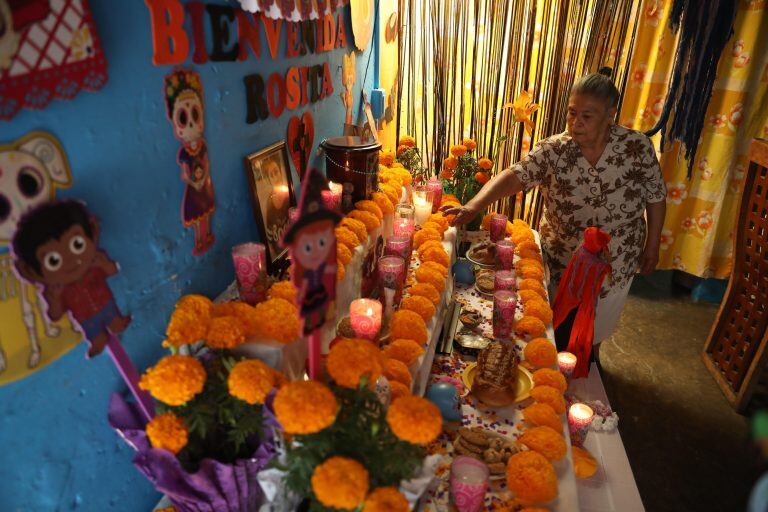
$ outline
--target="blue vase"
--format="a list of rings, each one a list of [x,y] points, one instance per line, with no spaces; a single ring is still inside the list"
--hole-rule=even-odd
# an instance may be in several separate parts
[[[456,282],[469,285],[474,284],[475,280],[475,277],[471,262],[463,258],[457,260],[453,267],[453,272]]]

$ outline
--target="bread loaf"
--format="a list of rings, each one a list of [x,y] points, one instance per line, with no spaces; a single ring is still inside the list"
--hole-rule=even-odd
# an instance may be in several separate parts
[[[498,407],[514,404],[516,398],[517,370],[517,362],[513,344],[505,341],[497,341],[492,343],[479,354],[477,370],[472,387],[472,393],[487,406]]]

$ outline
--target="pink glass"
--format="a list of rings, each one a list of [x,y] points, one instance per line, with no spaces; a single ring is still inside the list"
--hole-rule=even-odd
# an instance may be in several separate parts
[[[404,259],[398,256],[386,256],[379,259],[378,266],[378,270],[380,281],[383,287],[391,289],[398,289],[404,283],[405,277],[405,263]]]
[[[575,403],[569,408],[568,415],[568,423],[571,440],[572,445],[582,447],[589,431],[590,426],[594,417],[594,411],[587,405],[580,403]]]
[[[342,184],[331,181],[330,180],[329,185],[330,191],[333,198],[335,204],[340,208],[342,195],[343,188]]]
[[[510,271],[505,270],[495,271],[494,280],[494,285],[495,291],[505,290],[510,291],[515,291],[516,287],[516,278],[514,273]]]
[[[493,318],[493,332],[494,338],[502,340],[511,338],[513,331],[514,319],[517,300],[515,293],[507,290],[499,290],[494,293]]]
[[[557,357],[558,365],[560,372],[565,376],[566,380],[570,379],[572,375],[575,368],[577,362],[577,358],[574,354],[569,352],[564,351],[558,353]]]
[[[334,198],[332,191],[328,190],[322,190],[321,195],[323,203],[326,209],[332,210],[336,210],[338,206]]]
[[[357,337],[372,340],[376,337],[381,327],[382,315],[382,305],[379,301],[371,299],[357,299],[351,302],[350,309],[350,319],[352,328]]]
[[[514,242],[502,238],[495,243],[496,251],[496,256],[498,267],[504,270],[512,270],[513,266],[515,246]]]
[[[233,247],[232,251],[232,255],[240,299],[249,304],[253,305],[265,299],[266,295],[266,258],[265,245],[258,243],[246,243]]]
[[[299,217],[299,212],[298,208],[294,207],[292,207],[288,209],[288,213],[289,221],[291,222],[295,222]]]
[[[450,487],[450,493],[454,505],[459,512],[477,512],[483,509],[485,495],[488,489],[489,469],[484,463],[474,458],[465,456],[457,456],[451,464]]]
[[[400,235],[402,236],[392,236],[387,239],[385,245],[385,256],[399,256],[404,260],[407,266],[410,261],[412,249],[412,242],[410,237]]]
[[[405,218],[395,218],[393,226],[393,231],[394,235],[399,236],[412,237],[415,230],[415,223],[413,218],[409,219]]]
[[[433,176],[426,184],[426,189],[432,193],[432,213],[436,213],[438,211],[442,198],[442,194],[443,186],[442,181]]]
[[[496,242],[504,238],[506,233],[506,229],[508,218],[506,215],[500,214],[496,214],[491,217],[490,224],[490,238],[492,242]]]

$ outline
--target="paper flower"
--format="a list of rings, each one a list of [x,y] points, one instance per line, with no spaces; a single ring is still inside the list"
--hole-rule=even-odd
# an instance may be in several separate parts
[[[441,295],[434,286],[428,283],[418,283],[410,287],[407,291],[411,295],[417,295],[422,296],[428,299],[436,306],[440,303],[441,299]]]
[[[391,381],[393,382],[389,382],[390,388],[390,398],[392,403],[399,398],[405,396],[410,396],[411,394],[410,388],[401,383],[396,381]]]
[[[146,434],[153,448],[164,449],[176,454],[187,445],[189,432],[182,418],[171,412],[167,412],[156,416],[146,425]]]
[[[148,391],[154,398],[170,406],[180,406],[186,403],[203,390],[206,379],[206,372],[201,362],[191,356],[179,355],[168,355],[159,360],[155,366],[147,370],[141,378],[139,385],[141,389]]]
[[[258,359],[250,359],[237,362],[230,372],[227,382],[229,394],[251,405],[259,404],[263,404],[269,392],[282,381],[281,376],[273,369]]]
[[[537,368],[554,366],[557,360],[557,350],[554,344],[549,340],[545,338],[537,338],[528,342],[524,348],[523,353],[526,361]]]
[[[294,285],[289,281],[280,281],[274,283],[267,292],[267,297],[271,299],[274,298],[281,298],[291,303],[295,303],[297,291]]]
[[[402,338],[405,339],[412,339],[418,343],[425,344],[428,339],[428,333],[424,319],[415,312],[401,309],[393,313],[390,324],[390,336],[394,339]]]
[[[352,510],[357,509],[365,499],[369,488],[369,474],[363,465],[356,461],[347,457],[333,456],[316,466],[311,477],[311,484],[314,495],[322,505],[337,509]]]
[[[560,461],[566,454],[566,444],[562,434],[548,426],[538,426],[527,430],[519,437],[518,442],[531,450],[539,453],[551,461]]]
[[[338,404],[332,391],[325,385],[318,381],[305,381],[301,380],[288,383],[277,392],[274,402],[274,409],[278,421],[287,434],[315,434],[333,424],[338,410]]]
[[[568,386],[565,377],[560,371],[550,368],[541,368],[534,372],[532,377],[535,386],[549,386],[559,390],[562,394],[566,392]]]
[[[516,332],[525,337],[534,338],[544,335],[546,331],[546,326],[540,319],[530,315],[526,315],[516,322],[514,328]]]
[[[294,304],[279,298],[273,298],[257,304],[254,309],[257,323],[259,327],[257,335],[263,338],[275,340],[284,343],[289,343],[296,340],[299,336],[300,332],[300,320],[298,314],[298,310]]]
[[[384,363],[384,371],[383,373],[389,382],[399,382],[401,383],[410,389],[412,385],[412,377],[405,363],[395,359],[387,359]]]
[[[433,303],[427,298],[420,296],[411,296],[403,299],[400,305],[400,309],[409,310],[417,313],[423,318],[425,322],[429,322],[434,315],[435,315],[436,309]],[[437,271],[431,270],[435,272]]]
[[[572,446],[571,448],[575,475],[579,478],[588,478],[594,475],[597,470],[597,462],[593,456],[585,449],[580,447]]]
[[[554,499],[558,495],[557,476],[551,463],[539,453],[531,451],[524,451],[510,456],[507,465],[507,486],[514,493],[516,498],[531,503],[545,503]]]
[[[388,358],[397,360],[402,362],[407,366],[413,365],[424,352],[422,346],[412,339],[396,339],[383,348],[383,354]],[[410,299],[421,299],[432,305],[425,297],[415,296]]]
[[[362,339],[342,339],[331,348],[327,358],[327,371],[331,378],[340,386],[348,388],[357,388],[364,377],[368,383],[375,383],[382,372],[382,363],[380,351],[372,342]]]
[[[365,501],[363,508],[363,512],[409,512],[410,508],[408,501],[402,493],[395,487],[380,487],[371,492]]]
[[[522,410],[523,416],[525,422],[535,426],[547,426],[558,432],[562,432],[563,426],[560,418],[551,406],[545,403],[533,403]]]
[[[531,390],[531,395],[536,402],[550,405],[557,414],[563,414],[566,408],[563,394],[558,389],[544,385],[536,386]]]
[[[354,233],[360,243],[362,243],[368,239],[368,231],[364,223],[356,219],[350,217],[346,217],[341,220],[339,225],[345,227]]]
[[[366,211],[376,216],[380,222],[383,218],[383,212],[375,202],[371,200],[362,200],[355,203],[355,208],[359,210]]]
[[[396,399],[389,408],[386,419],[395,436],[402,440],[410,443],[423,445],[431,442],[437,438],[442,429],[442,417],[437,406],[425,398],[414,396],[407,396]]]
[[[547,294],[541,281],[533,279],[521,279],[518,284],[518,291],[524,290],[528,290],[533,291],[539,295],[543,300],[547,300]]]
[[[462,145],[452,145],[450,148],[450,152],[452,156],[457,157],[457,158],[463,156],[467,151],[467,147],[466,147]]]
[[[530,117],[535,111],[539,109],[540,105],[536,103],[533,103],[533,95],[531,91],[521,91],[514,102],[505,104],[502,109],[511,108],[513,109],[515,122],[523,122],[525,126],[525,132],[531,134],[535,126]]]
[[[439,272],[429,267],[421,266],[416,269],[415,274],[416,280],[419,282],[425,282],[431,284],[441,293],[445,290],[445,277]]]

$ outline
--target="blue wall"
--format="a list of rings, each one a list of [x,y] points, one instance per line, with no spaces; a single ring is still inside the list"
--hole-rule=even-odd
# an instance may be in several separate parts
[[[153,67],[149,12],[141,0],[91,0],[91,6],[108,63],[109,81],[100,92],[82,92],[71,101],[53,101],[44,111],[21,111],[13,120],[0,124],[0,142],[10,142],[32,130],[47,130],[60,139],[67,153],[74,177],[74,186],[58,196],[83,198],[102,223],[102,245],[121,266],[121,274],[109,280],[120,307],[134,317],[122,341],[138,368],[145,369],[160,356],[165,323],[176,298],[185,293],[201,293],[214,297],[234,278],[229,250],[235,244],[258,238],[242,163],[243,156],[285,137],[289,116],[311,110],[315,120],[315,149],[323,138],[341,134],[345,110],[341,102],[341,55],[353,47],[348,11],[345,15],[349,48],[302,58],[271,60],[262,30],[262,59],[193,66],[190,56],[186,64],[201,73],[206,102],[206,133],[217,206],[212,222],[217,244],[202,257],[192,257],[193,234],[181,226],[180,213],[183,188],[176,159],[179,146],[164,111],[162,83],[171,66]],[[76,349],[29,378],[0,388],[0,511],[94,510],[150,511],[160,497],[131,465],[132,452],[107,425],[105,414],[110,393],[126,391],[107,355],[86,362],[84,343]],[[330,60],[335,95],[272,120],[246,125],[243,77],[250,73],[286,72],[289,66],[318,64]],[[370,53],[357,54],[356,108]],[[366,81],[366,90],[372,88],[372,63]],[[285,55],[285,34],[283,30],[279,55]],[[206,33],[211,30],[205,17]]]

